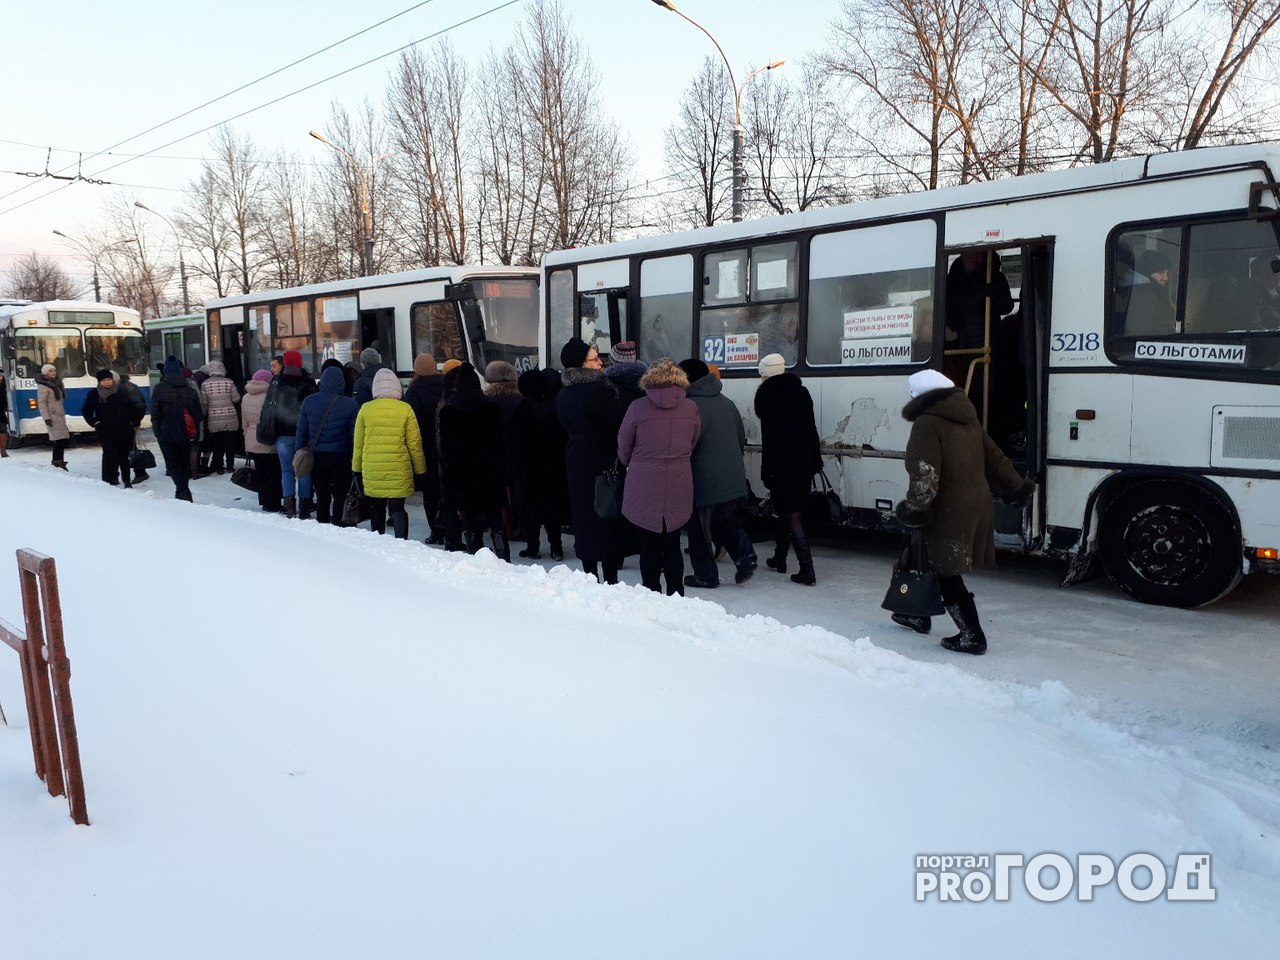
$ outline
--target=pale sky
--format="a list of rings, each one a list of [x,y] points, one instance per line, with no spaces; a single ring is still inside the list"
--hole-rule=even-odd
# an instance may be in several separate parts
[[[67,0],[49,5],[0,0],[9,94],[0,99],[0,274],[31,249],[54,258],[78,281],[90,272],[82,256],[52,230],[80,237],[99,223],[104,205],[121,192],[172,218],[206,151],[211,128],[225,121],[266,149],[284,148],[325,163],[328,149],[307,136],[309,128],[324,129],[334,99],[353,111],[366,96],[380,102],[394,54],[332,80],[324,79],[445,29],[460,54],[478,61],[490,48],[506,46],[525,16],[528,0],[519,0],[462,26],[450,27],[504,4],[507,0],[428,0],[415,10],[247,89],[141,136],[136,135],[414,6],[415,0],[373,0],[365,4],[319,0],[301,6],[261,0],[223,0],[215,4],[178,0],[158,5],[148,0]],[[662,130],[674,115],[681,93],[715,48],[705,36],[683,19],[648,0],[561,0],[601,79],[599,103],[634,145],[638,179],[663,175]],[[825,47],[840,0],[793,0],[777,7],[748,5],[739,0],[684,0],[676,5],[717,37],[740,80],[752,67],[781,58],[797,71],[803,58]],[[17,175],[45,171],[48,148],[54,148],[48,170],[72,176],[83,152],[82,176],[111,183],[102,185]],[[170,235],[165,223],[157,217],[148,234],[154,246]]]

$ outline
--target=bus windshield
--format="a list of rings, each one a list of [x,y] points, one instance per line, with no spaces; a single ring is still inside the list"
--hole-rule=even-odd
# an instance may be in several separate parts
[[[86,375],[84,349],[80,330],[50,330],[30,329],[14,338],[15,356],[19,376],[36,377],[45,363],[52,363],[61,378],[80,378]]]
[[[94,329],[85,331],[89,373],[94,374],[99,370],[106,368],[118,373],[134,375],[146,374],[147,366],[146,350],[143,337],[137,331]]]
[[[538,368],[538,279],[533,277],[487,279],[476,283],[476,291],[485,327],[484,364],[497,360],[509,361],[518,372]]]

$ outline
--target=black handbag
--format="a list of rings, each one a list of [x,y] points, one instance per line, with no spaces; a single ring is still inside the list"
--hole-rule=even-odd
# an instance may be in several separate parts
[[[136,473],[155,468],[157,463],[154,455],[150,449],[140,447],[136,447],[129,453],[129,464],[131,469]]]
[[[922,533],[918,530],[912,530],[905,535],[902,549],[893,570],[890,585],[880,606],[894,613],[920,617],[927,617],[939,615],[945,612],[937,575],[929,566]]]
[[[359,478],[353,477],[348,493],[344,501],[341,519],[344,525],[355,526],[369,519],[372,514],[367,500],[363,493]]]
[[[615,519],[620,517],[624,492],[624,475],[619,461],[615,459],[614,463],[602,474],[594,478],[594,508],[597,516],[603,519]]]
[[[230,477],[232,483],[248,491],[257,492],[260,488],[260,481],[256,470],[251,460],[246,457],[246,463],[234,469]]]
[[[803,513],[803,518],[806,523],[819,524],[841,524],[844,518],[844,507],[839,495],[832,487],[825,475],[826,471],[822,470],[815,474],[814,487],[810,492]]]

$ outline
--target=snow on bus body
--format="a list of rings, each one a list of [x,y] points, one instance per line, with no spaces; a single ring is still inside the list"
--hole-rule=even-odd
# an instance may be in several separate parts
[[[119,374],[128,374],[149,405],[150,389],[143,322],[138,312],[127,307],[95,302],[62,300],[32,303],[12,302],[0,306],[0,361],[6,376],[9,399],[10,433],[17,438],[49,433],[38,410],[36,377],[46,362],[55,365],[66,389],[65,407],[67,427],[71,433],[93,433],[82,414],[84,399],[97,384],[95,372],[107,367]],[[149,417],[143,419],[143,427],[149,426]]]
[[[480,371],[492,360],[506,360],[519,371],[538,367],[538,268],[474,265],[445,266],[240,295],[206,301],[210,357],[221,357],[232,379],[243,380],[289,348],[301,352],[305,367],[314,374],[328,358],[347,363],[367,348],[378,349],[382,362],[407,378],[419,353],[428,353],[442,363],[447,359],[470,360]]]
[[[721,367],[725,394],[739,404],[751,442],[760,435],[752,406],[760,357],[779,352],[812,393],[829,478],[842,497],[849,526],[880,527],[905,492],[906,378],[922,366],[942,369],[969,389],[988,430],[1039,490],[1025,509],[997,504],[997,543],[1005,548],[1070,559],[1069,583],[1101,565],[1122,590],[1142,602],[1195,607],[1226,595],[1246,572],[1275,569],[1280,537],[1280,272],[1277,208],[1280,143],[1198,149],[897,196],[548,254],[544,259],[542,348],[553,363],[564,340],[580,335],[606,354],[613,341],[635,340],[642,360],[698,356]],[[949,340],[949,273],[966,251],[980,253],[988,270],[1003,269],[1018,300],[1004,319],[978,294],[982,340],[967,347]],[[1137,268],[1154,253],[1168,264],[1161,287]],[[758,447],[748,461],[758,477]]]

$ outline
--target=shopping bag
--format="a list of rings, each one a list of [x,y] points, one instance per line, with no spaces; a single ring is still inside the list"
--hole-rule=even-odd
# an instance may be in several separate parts
[[[130,452],[129,459],[129,463],[131,468],[136,474],[156,467],[156,460],[152,451],[146,448],[135,448]]]
[[[844,508],[838,493],[832,488],[823,471],[819,471],[815,476],[814,485],[808,496],[803,513],[804,522],[815,525],[832,524],[841,524],[844,518]]]
[[[885,609],[894,613],[920,617],[927,617],[943,614],[945,610],[936,573],[930,569],[925,551],[923,536],[918,530],[912,530],[905,536],[902,550],[891,575],[891,581],[881,605]]]
[[[360,480],[353,477],[349,491],[344,502],[341,521],[347,526],[355,526],[369,519],[371,514],[370,508],[362,490]]]
[[[260,483],[258,475],[251,461],[233,470],[230,478],[232,483],[244,489],[255,492],[259,490]]]
[[[603,474],[595,476],[594,506],[597,516],[603,519],[614,519],[621,516],[624,478],[619,462],[616,460]]]

